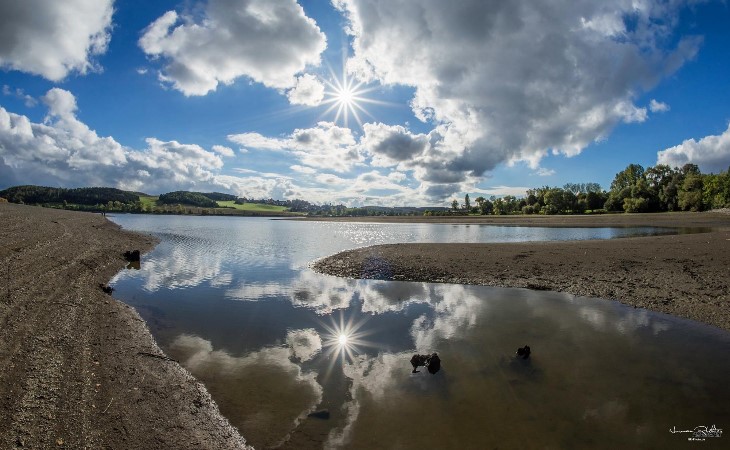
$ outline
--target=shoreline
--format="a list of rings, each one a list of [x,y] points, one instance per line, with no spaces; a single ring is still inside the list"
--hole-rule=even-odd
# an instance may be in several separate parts
[[[0,275],[5,281],[0,297],[0,447],[58,448],[247,448],[244,440],[221,414],[205,388],[177,363],[166,358],[154,340],[145,323],[133,308],[102,292],[99,285],[104,284],[126,266],[123,251],[138,249],[145,254],[158,243],[152,237],[126,231],[100,215],[2,203],[0,207]]]
[[[316,261],[310,266],[317,272],[347,278],[466,284],[563,292],[578,296],[601,298],[697,321],[730,331],[730,281],[726,273],[730,265],[730,214],[704,213],[641,214],[609,217],[562,216],[533,220],[528,216],[502,217],[498,225],[525,226],[529,219],[532,226],[653,226],[678,228],[712,228],[710,232],[623,238],[607,240],[535,242],[483,244],[391,244],[366,247],[345,251]],[[391,223],[421,223],[425,221],[402,218]],[[489,221],[463,222],[497,225],[493,218]]]

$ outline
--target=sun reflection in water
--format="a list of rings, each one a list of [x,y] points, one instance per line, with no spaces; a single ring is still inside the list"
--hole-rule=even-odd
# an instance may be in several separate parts
[[[325,322],[322,325],[326,331],[323,336],[323,352],[331,362],[332,367],[338,361],[345,363],[352,361],[357,355],[361,353],[364,347],[373,347],[373,345],[364,338],[371,332],[363,328],[369,318],[370,317],[366,316],[356,322],[353,315],[346,320],[341,310],[338,319],[334,314],[330,318],[329,323]]]

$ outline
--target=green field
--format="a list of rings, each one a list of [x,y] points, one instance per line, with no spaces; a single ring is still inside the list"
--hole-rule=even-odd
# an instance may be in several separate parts
[[[241,211],[258,212],[286,212],[288,208],[281,206],[263,204],[253,203],[235,204],[235,201],[217,201],[219,207],[231,207]]]
[[[156,203],[159,197],[157,196],[150,196],[140,195],[139,198],[144,207],[148,207],[152,208],[152,207],[156,206]]]

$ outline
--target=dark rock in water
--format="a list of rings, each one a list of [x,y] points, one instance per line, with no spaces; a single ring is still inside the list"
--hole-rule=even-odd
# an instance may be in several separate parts
[[[430,357],[427,364],[427,369],[429,373],[433,374],[437,373],[440,369],[440,359],[436,353],[433,353]]]
[[[321,411],[316,411],[308,414],[308,417],[311,417],[326,420],[330,419],[330,412],[327,410],[319,410]]]
[[[99,286],[104,293],[111,295],[114,290],[114,288],[103,284],[99,284]]]
[[[429,355],[425,355],[417,354],[413,355],[410,361],[413,367],[412,373],[418,373],[417,367],[423,366],[427,367],[428,371],[432,374],[434,374],[440,370],[440,359],[436,353]]]
[[[125,251],[124,256],[127,261],[132,262],[136,262],[140,261],[140,251],[138,250],[134,250],[132,251]]]
[[[530,358],[529,357],[531,353],[531,350],[529,346],[525,345],[524,347],[518,349],[516,353],[517,357],[522,357],[524,359]]]

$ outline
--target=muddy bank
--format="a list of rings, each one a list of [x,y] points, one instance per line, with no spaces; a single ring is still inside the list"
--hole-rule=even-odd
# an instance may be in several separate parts
[[[617,300],[625,304],[662,312],[706,323],[730,331],[730,278],[727,271],[730,266],[730,215],[718,213],[681,213],[584,217],[565,216],[554,218],[531,217],[500,218],[502,225],[603,226],[629,226],[713,227],[715,232],[617,239],[602,241],[539,242],[499,244],[400,244],[375,246],[342,252],[315,262],[312,268],[322,273],[344,277],[452,283],[524,288],[565,292],[576,295]],[[405,218],[389,222],[410,221]]]
[[[71,212],[0,203],[0,275],[3,281],[0,296],[0,448],[198,448],[244,448],[245,442],[220,413],[204,387],[176,363],[164,358],[139,315],[131,308],[106,294],[99,287],[125,266],[123,251],[132,249],[149,250],[156,244],[150,237],[124,231],[97,214]]]

